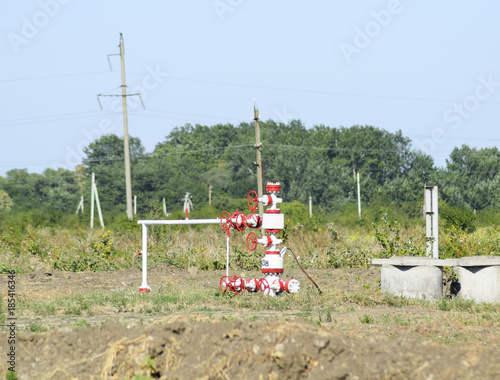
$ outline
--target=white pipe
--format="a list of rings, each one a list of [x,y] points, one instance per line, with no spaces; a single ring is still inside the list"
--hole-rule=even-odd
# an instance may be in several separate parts
[[[230,244],[230,237],[228,233],[227,235],[226,244],[227,242],[226,251],[226,276],[229,277],[229,262]]]
[[[181,220],[139,220],[138,224],[142,225],[142,284],[139,288],[140,292],[149,292],[151,288],[147,285],[147,225],[183,225],[206,224],[220,224],[221,219],[217,218],[218,219],[203,219]],[[229,268],[229,236],[227,239],[227,259],[226,272],[228,276]]]
[[[218,219],[205,219],[171,220],[139,220],[137,224],[148,225],[182,225],[205,224],[220,224],[221,219],[217,218]]]
[[[147,281],[147,234],[148,234],[147,230],[147,226],[146,224],[142,224],[142,254],[141,252],[142,258],[142,283],[140,287],[140,291],[145,292],[143,291],[149,292],[151,288],[148,286]]]

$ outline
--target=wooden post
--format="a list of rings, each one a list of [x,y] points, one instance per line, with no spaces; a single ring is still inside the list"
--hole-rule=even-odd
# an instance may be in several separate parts
[[[104,228],[103,218],[100,205],[97,188],[96,184],[94,183],[95,198],[96,200],[99,217],[100,223],[102,228]]]
[[[90,222],[90,226],[91,230],[93,228],[94,220],[94,195],[95,177],[95,173],[92,173],[91,188],[91,211]]]
[[[361,219],[361,209],[360,192],[360,187],[359,176],[359,172],[357,172],[357,188],[358,206],[358,211],[359,219]]]
[[[81,210],[83,215],[84,211],[84,199],[83,195],[82,195],[76,211],[76,213],[77,215],[81,208]]]
[[[92,230],[94,223],[94,200],[96,201],[101,227],[104,228],[104,226],[102,214],[98,195],[97,188],[95,181],[95,175],[96,174],[92,173],[92,183],[91,188],[92,186],[91,195],[91,214],[90,227]]]

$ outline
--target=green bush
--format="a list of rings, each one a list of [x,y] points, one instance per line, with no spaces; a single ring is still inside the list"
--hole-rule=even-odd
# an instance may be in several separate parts
[[[425,255],[426,251],[426,244],[422,241],[422,237],[406,236],[403,240],[402,236],[401,225],[398,221],[389,222],[386,212],[383,216],[381,225],[374,225],[375,236],[382,250],[380,257],[387,258],[394,256],[418,256]]]
[[[487,208],[477,211],[475,215],[476,215],[476,225],[481,227],[492,226],[496,225],[496,226],[500,225],[500,209],[489,207],[491,208]]]
[[[327,248],[326,253],[328,257],[328,263],[330,267],[337,268],[355,268],[360,267],[367,268],[370,264],[372,258],[367,249],[360,248],[362,249],[339,249],[334,245],[329,245]]]
[[[440,218],[444,221],[445,227],[450,228],[454,226],[463,231],[470,233],[475,231],[475,214],[471,210],[461,207],[455,207],[444,204],[440,208],[439,214]]]
[[[245,250],[245,252],[237,247],[233,248],[233,253],[230,258],[231,262],[237,269],[242,270],[257,270],[261,269],[261,256],[258,252],[254,251],[253,252]]]
[[[87,246],[75,253],[66,251],[62,252],[57,250],[53,259],[53,268],[59,270],[76,272],[85,271],[97,271],[116,270],[122,268],[127,268],[133,265],[131,256],[123,254],[115,249],[113,245],[114,241],[109,230],[98,234],[97,240],[90,240],[88,248]]]

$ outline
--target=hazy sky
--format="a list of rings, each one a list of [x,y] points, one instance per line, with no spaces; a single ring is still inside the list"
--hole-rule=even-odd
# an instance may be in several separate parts
[[[470,1],[432,0],[411,1],[255,0],[153,0],[149,1],[5,0],[0,3],[1,84],[0,101],[0,176],[12,168],[26,168],[31,172],[41,172],[48,167],[73,169],[81,160],[83,147],[99,136],[109,133],[123,134],[120,98],[102,98],[102,112],[95,96],[100,93],[120,94],[120,56],[111,56],[112,72],[108,63],[108,54],[118,54],[119,34],[124,33],[126,77],[129,93],[142,93],[146,111],[137,97],[129,99],[129,134],[141,139],[148,153],[175,127],[189,123],[206,124],[252,122],[254,97],[262,118],[285,122],[298,117],[308,127],[319,124],[335,127],[367,124],[393,132],[399,129],[414,142],[414,146],[431,155],[438,166],[443,166],[452,149],[465,143],[479,148],[499,144],[500,98],[500,2],[489,0]]]

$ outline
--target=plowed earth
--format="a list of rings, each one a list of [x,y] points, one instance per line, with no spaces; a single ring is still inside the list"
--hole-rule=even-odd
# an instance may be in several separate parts
[[[378,268],[343,270],[311,270],[310,274],[324,292],[320,295],[300,271],[287,271],[287,278],[293,276],[301,281],[303,289],[296,295],[286,294],[273,300],[260,294],[244,294],[232,297],[218,295],[219,280],[225,272],[184,271],[165,265],[150,269],[149,283],[153,289],[152,293],[140,296],[136,295],[142,276],[138,269],[121,272],[92,273],[40,272],[16,276],[17,298],[16,372],[19,379],[132,379],[137,378],[190,379],[500,379],[500,326],[498,307],[443,310],[430,302],[402,302],[389,298],[378,290],[379,272]],[[134,305],[98,305],[75,312],[56,308],[52,313],[40,312],[41,306],[78,296],[85,300],[95,294],[116,294],[133,294],[139,298]],[[150,310],[146,298],[173,288],[180,294],[186,289],[206,289],[189,302],[180,296],[178,303],[183,305]],[[10,350],[7,332],[0,332],[1,373],[4,377],[8,366],[5,359]],[[48,330],[44,332],[32,332],[34,324]],[[259,276],[258,271],[239,275]]]

